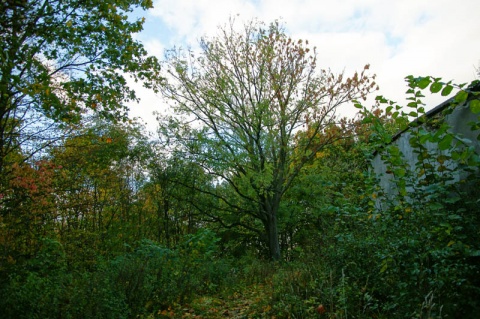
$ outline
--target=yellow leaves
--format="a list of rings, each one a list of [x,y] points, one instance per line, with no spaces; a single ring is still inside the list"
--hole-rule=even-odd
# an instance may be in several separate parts
[[[442,172],[447,171],[447,167],[443,165],[440,165],[437,169],[438,172]]]
[[[382,261],[382,266],[380,270],[380,273],[384,273],[388,268],[388,263],[392,261],[391,259],[386,259]]]
[[[158,311],[158,313],[156,314],[160,315],[165,316],[169,318],[173,318],[175,315],[175,314],[171,309],[171,307],[169,307],[168,310],[164,310]]]
[[[448,158],[448,157],[442,154],[437,157],[437,161],[438,163],[443,165]]]
[[[16,261],[10,254],[7,258],[7,262],[12,265],[16,263]]]
[[[102,102],[103,100],[102,95],[98,93],[93,96],[90,106],[91,109],[96,110],[98,106],[98,104]]]
[[[328,151],[324,150],[322,151],[320,151],[316,153],[315,157],[318,159],[320,159],[326,157],[328,155]]]
[[[419,177],[421,177],[425,175],[425,169],[423,168],[421,169],[420,170],[417,175]]]

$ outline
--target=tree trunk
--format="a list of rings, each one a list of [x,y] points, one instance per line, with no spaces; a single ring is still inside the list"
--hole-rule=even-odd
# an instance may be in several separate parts
[[[266,216],[264,223],[269,249],[270,257],[273,261],[277,261],[281,259],[281,252],[279,243],[279,239],[277,217],[279,203],[275,203],[278,201],[273,200],[273,203],[268,200],[268,199],[264,198],[264,204],[263,208]]]
[[[267,222],[268,231],[267,229],[270,256],[273,261],[277,261],[280,260],[281,256],[279,241],[277,221],[277,216],[276,212],[272,212],[268,217],[268,224]]]

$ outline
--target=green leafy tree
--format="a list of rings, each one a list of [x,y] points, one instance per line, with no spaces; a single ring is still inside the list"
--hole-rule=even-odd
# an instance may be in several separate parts
[[[142,199],[142,206],[138,209],[145,212],[149,219],[149,223],[143,227],[149,229],[149,237],[169,247],[174,247],[180,242],[184,235],[193,233],[197,230],[201,220],[200,216],[200,212],[207,212],[212,207],[205,204],[205,196],[195,190],[191,185],[203,189],[211,184],[211,178],[204,172],[200,166],[187,160],[181,158],[173,154],[167,159],[157,154],[155,158],[150,161],[148,167],[149,182],[140,190],[139,195]]]
[[[55,173],[55,166],[51,161],[43,160],[31,165],[25,163],[12,165],[12,171],[16,178],[9,180],[8,191],[1,194],[0,199],[2,214],[0,218],[1,227],[0,232],[0,278],[3,270],[30,258],[36,254],[40,246],[39,239],[43,237],[54,236],[54,222],[56,218],[54,206],[55,199],[53,195],[53,180]]]
[[[362,189],[368,201],[362,208],[352,209],[339,219],[334,253],[330,253],[327,260],[331,269],[340,268],[346,279],[341,281],[351,305],[358,302],[363,312],[382,313],[388,317],[403,318],[438,318],[451,317],[476,318],[479,309],[478,260],[478,240],[479,236],[478,201],[479,166],[478,147],[478,123],[479,103],[478,81],[467,84],[456,85],[452,82],[443,82],[441,78],[408,76],[407,105],[404,107],[379,95],[377,100],[392,118],[386,123],[364,108],[364,123],[369,125],[373,131],[371,143],[377,148],[376,159],[381,159],[384,166],[375,165],[374,178],[387,178],[389,183],[367,186]],[[427,91],[447,97],[452,95],[454,89],[459,91],[443,105],[443,109],[435,113],[425,111],[424,95]],[[456,124],[472,128],[471,132],[460,130],[451,124],[449,116],[456,117],[464,121]],[[402,135],[394,139],[391,130],[392,120],[395,127],[400,127]],[[473,121],[465,120],[468,112]]]
[[[54,192],[57,196],[56,207],[58,219],[57,230],[63,241],[73,245],[72,251],[76,251],[77,257],[83,249],[76,249],[74,245],[83,245],[85,250],[90,252],[93,259],[101,248],[113,252],[126,243],[144,238],[144,229],[140,226],[146,222],[146,215],[139,209],[138,198],[138,193],[146,181],[144,173],[146,169],[146,163],[151,154],[150,144],[143,133],[142,128],[134,124],[128,126],[100,123],[96,122],[80,130],[75,137],[67,138],[63,144],[50,149],[51,160],[55,163],[56,168]],[[89,241],[91,245],[85,245],[85,241]]]
[[[59,127],[56,123],[78,122],[83,114],[95,112],[104,117],[115,119],[125,118],[127,109],[124,102],[136,100],[135,92],[127,86],[125,77],[128,73],[136,80],[144,80],[148,87],[155,88],[156,84],[152,80],[159,70],[159,64],[155,57],[148,57],[142,45],[131,36],[142,29],[143,19],[132,21],[126,14],[136,8],[149,9],[153,3],[149,0],[111,0],[103,1],[89,0],[85,1],[75,0],[26,0],[22,1],[1,1],[0,7],[0,173],[4,174],[8,154],[20,153],[20,147],[27,157],[32,156],[58,139],[54,130]]]
[[[174,109],[177,115],[164,123],[165,135],[174,138],[179,149],[217,179],[217,191],[205,191],[219,199],[219,206],[229,217],[230,224],[262,230],[271,258],[277,261],[281,256],[278,235],[278,212],[282,198],[304,165],[331,140],[316,144],[312,142],[327,127],[336,121],[336,112],[341,105],[356,98],[363,98],[376,87],[371,77],[366,75],[365,70],[360,74],[356,73],[350,78],[334,74],[326,70],[317,70],[317,61],[315,50],[308,47],[308,42],[295,41],[288,37],[279,23],[273,23],[266,27],[262,23],[254,21],[246,24],[241,31],[236,31],[234,22],[221,29],[219,37],[201,40],[201,54],[197,57],[190,53],[186,55],[180,50],[172,51],[167,60],[170,82],[163,91],[167,97],[175,102]],[[294,144],[295,133],[307,127],[313,134],[301,144]]]
[[[288,249],[293,258],[303,254],[316,254],[328,248],[336,235],[338,235],[335,225],[340,216],[346,212],[355,208],[363,201],[369,161],[373,153],[373,147],[368,144],[372,131],[362,123],[361,119],[353,120],[342,119],[338,125],[333,125],[324,131],[324,133],[316,138],[316,143],[324,143],[324,140],[342,133],[342,138],[327,145],[303,167],[289,192],[285,196],[285,200],[282,204],[280,213],[283,217],[281,225],[282,241],[283,246]],[[301,131],[297,136],[297,143],[301,143],[310,136],[308,131]],[[376,113],[379,117],[383,115]]]

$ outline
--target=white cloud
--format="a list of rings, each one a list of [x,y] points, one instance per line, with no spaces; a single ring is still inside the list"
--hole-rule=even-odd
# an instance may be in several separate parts
[[[135,88],[136,94],[140,99],[140,103],[135,103],[133,102],[128,105],[130,109],[129,114],[130,118],[137,118],[141,123],[145,124],[147,130],[152,133],[156,132],[158,126],[154,112],[158,112],[162,113],[167,107],[163,99],[160,95],[155,94],[152,90],[144,88],[141,83],[135,82],[131,79],[127,77],[127,83],[130,87]]]
[[[431,75],[458,82],[466,82],[474,79],[474,66],[480,62],[480,20],[477,15],[480,10],[480,0],[422,0],[362,0],[225,0],[155,0],[149,19],[159,19],[168,29],[168,41],[152,38],[145,42],[148,51],[156,55],[165,48],[169,48],[173,44],[178,46],[195,45],[200,37],[207,35],[213,36],[217,34],[217,26],[225,24],[232,15],[241,14],[237,19],[247,20],[257,18],[268,23],[278,19],[286,23],[287,32],[293,37],[305,39],[318,48],[319,66],[336,71],[345,69],[347,73],[362,69],[366,63],[370,63],[372,72],[377,74],[382,94],[400,102],[403,100],[405,90],[404,77],[408,75]],[[435,102],[428,106],[433,107]]]
[[[163,44],[157,39],[151,39],[149,40],[144,42],[144,46],[147,51],[150,55],[157,56],[155,57],[161,58],[164,56],[164,52],[165,48]]]
[[[203,0],[157,0],[154,4],[154,9],[150,12],[154,16],[160,18],[174,31],[173,37],[180,41],[184,41],[188,44],[193,45],[202,35],[214,33],[217,27],[226,23],[229,17],[235,15],[239,14],[250,17],[254,15],[255,9],[254,5],[248,0],[215,1]]]

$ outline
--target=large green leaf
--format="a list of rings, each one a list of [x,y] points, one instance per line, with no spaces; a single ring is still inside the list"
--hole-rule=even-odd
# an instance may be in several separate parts
[[[433,93],[437,93],[438,92],[442,89],[443,85],[441,82],[436,82],[432,83],[430,87],[430,91]]]
[[[425,89],[431,82],[430,78],[428,77],[422,77],[417,79],[417,86],[421,89]]]
[[[448,84],[443,88],[443,89],[441,93],[442,96],[446,96],[450,94],[453,89],[453,86],[452,86]]]
[[[459,103],[463,103],[468,97],[468,92],[461,90],[463,91],[458,92],[456,96],[455,97],[455,102]]]
[[[475,114],[476,114],[480,113],[480,100],[472,100],[470,103],[470,110]]]
[[[438,146],[440,150],[446,150],[449,148],[450,148],[453,138],[453,135],[449,134],[446,134],[439,143]]]

